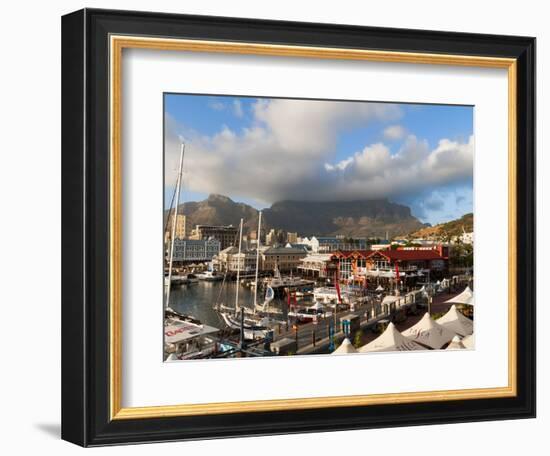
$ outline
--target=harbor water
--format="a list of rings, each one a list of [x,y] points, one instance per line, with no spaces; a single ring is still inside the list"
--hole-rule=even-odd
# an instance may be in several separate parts
[[[212,282],[200,281],[197,283],[185,285],[172,288],[170,294],[170,307],[177,311],[197,318],[203,323],[215,327],[222,328],[225,326],[222,319],[214,309],[217,302],[226,306],[235,306],[236,287],[239,286],[239,296],[238,305],[253,308],[254,306],[254,288],[239,285],[235,282]],[[286,308],[284,301],[280,299],[276,299],[271,302],[271,305],[281,309]],[[260,304],[264,302],[264,290],[260,288],[256,302]]]

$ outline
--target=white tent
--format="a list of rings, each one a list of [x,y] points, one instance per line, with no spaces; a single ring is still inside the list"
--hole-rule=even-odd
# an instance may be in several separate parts
[[[446,348],[446,350],[455,350],[462,349],[466,348],[463,344],[459,336],[457,336],[459,335],[455,336]]]
[[[403,351],[424,350],[426,348],[412,341],[404,336],[395,328],[394,324],[390,322],[384,332],[377,338],[359,349],[359,353],[389,351]]]
[[[384,287],[383,287],[380,285],[379,284],[375,291],[377,292],[381,292],[384,291]]]
[[[440,318],[435,321],[441,325],[463,337],[469,335],[473,333],[473,321],[466,317],[460,312],[459,312],[454,304],[453,304],[446,314]]]
[[[474,306],[474,298],[473,291],[469,288],[471,287],[467,286],[462,293],[446,301],[446,303],[463,304],[470,305]]]
[[[177,361],[179,360],[177,356],[175,356],[177,355],[173,353],[169,355],[166,360],[168,362],[173,361]]]
[[[462,344],[468,349],[473,349],[475,344],[475,338],[474,334],[472,334],[467,336],[462,339]]]
[[[435,349],[439,349],[453,338],[456,334],[453,330],[448,329],[432,320],[428,312],[426,313],[419,322],[407,330],[403,331],[403,335],[417,342],[432,348]]]
[[[345,338],[337,349],[330,354],[334,355],[338,355],[345,354],[356,353],[358,352],[352,344],[350,340],[347,338]]]

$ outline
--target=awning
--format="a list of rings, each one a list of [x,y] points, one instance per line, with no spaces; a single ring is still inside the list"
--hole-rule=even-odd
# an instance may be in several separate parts
[[[344,354],[357,353],[357,351],[348,338],[344,338],[344,339],[338,348],[331,353],[333,355],[339,355]]]
[[[469,288],[471,287],[467,286],[462,293],[444,302],[446,303],[459,304],[474,305],[474,298],[473,291]]]
[[[431,348],[436,349],[440,349],[447,343],[451,341],[456,334],[455,332],[448,329],[431,319],[430,315],[426,312],[420,321],[416,324],[402,333],[406,337]]]
[[[459,312],[454,304],[453,304],[447,313],[437,320],[435,321],[441,325],[463,337],[469,335],[473,333],[473,321],[466,317],[460,312]]]
[[[390,322],[384,332],[377,338],[359,349],[359,353],[390,351],[408,351],[425,350],[426,348],[411,340],[404,336],[395,328],[394,324]]]

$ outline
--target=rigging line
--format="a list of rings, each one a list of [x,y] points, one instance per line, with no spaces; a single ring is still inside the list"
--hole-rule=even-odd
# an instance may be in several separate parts
[[[169,212],[167,217],[165,221],[164,228],[164,234],[166,234],[168,227],[170,216],[172,212],[172,205],[173,205],[176,194],[176,187],[175,185],[174,190],[172,196],[172,197],[169,208]]]

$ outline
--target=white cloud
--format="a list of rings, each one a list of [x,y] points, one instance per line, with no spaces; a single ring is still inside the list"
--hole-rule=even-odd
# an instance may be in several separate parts
[[[388,140],[393,141],[399,140],[404,138],[406,134],[406,130],[403,126],[399,125],[391,125],[384,129],[383,134],[384,138]]]
[[[351,199],[369,195],[374,198],[383,197],[396,197],[419,192],[426,188],[448,185],[454,182],[461,182],[471,178],[473,170],[473,137],[466,143],[460,143],[443,138],[435,149],[430,150],[426,141],[421,141],[411,134],[397,153],[392,155],[388,147],[381,143],[368,146],[361,151],[331,167],[330,163],[326,168],[329,173],[334,175],[336,187],[332,190],[343,198]],[[341,166],[345,162],[345,167]]]
[[[268,204],[285,199],[308,200],[331,200],[362,199],[397,196],[417,191],[429,185],[439,185],[466,178],[472,174],[473,139],[464,144],[443,139],[435,150],[430,150],[426,141],[422,141],[411,135],[407,137],[401,149],[394,155],[384,143],[372,144],[342,160],[334,161],[338,135],[358,126],[365,126],[374,121],[393,122],[402,115],[398,105],[366,103],[289,100],[261,100],[252,106],[253,121],[241,131],[235,131],[224,126],[213,137],[187,133],[187,144],[185,161],[186,185],[192,191],[208,193],[220,193],[236,198],[249,198]],[[167,115],[166,124],[166,177],[168,187],[174,183],[179,149],[178,133],[185,130],[184,126],[177,125]]]

